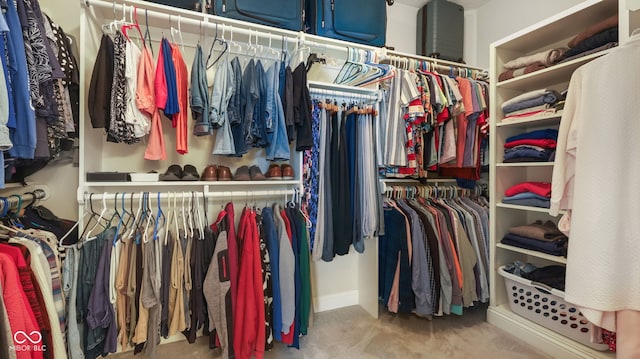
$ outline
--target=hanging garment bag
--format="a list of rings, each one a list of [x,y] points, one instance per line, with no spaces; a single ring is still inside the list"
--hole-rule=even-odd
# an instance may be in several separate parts
[[[386,2],[382,0],[309,0],[307,7],[307,14],[308,26],[311,32],[317,35],[374,46],[384,46],[386,37]]]
[[[207,5],[212,8],[215,15],[281,28],[296,31],[302,30],[303,26],[303,18],[304,0],[214,0],[208,0],[208,4],[213,1],[213,6]]]
[[[147,0],[147,1],[164,5],[185,9],[201,12],[202,10],[202,0]]]

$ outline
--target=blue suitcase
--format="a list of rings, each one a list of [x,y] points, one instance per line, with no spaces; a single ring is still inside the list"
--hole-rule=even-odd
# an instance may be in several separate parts
[[[212,10],[215,15],[271,26],[296,31],[302,30],[304,24],[303,20],[304,0],[208,0],[208,7]]]
[[[307,24],[311,33],[321,36],[379,47],[385,45],[386,35],[386,3],[392,4],[394,1],[376,0],[309,0],[307,4]]]
[[[202,0],[146,0],[151,2],[175,7],[185,9],[201,12],[202,10]]]

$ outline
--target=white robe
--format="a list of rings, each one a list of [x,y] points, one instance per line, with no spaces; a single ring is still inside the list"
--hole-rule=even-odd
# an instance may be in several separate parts
[[[565,300],[581,307],[583,313],[592,323],[609,330],[616,331],[615,311],[627,309],[640,311],[640,65],[640,36],[635,36],[622,46],[576,70],[572,77],[559,131],[557,151],[552,184],[551,213],[555,216],[561,208],[570,211],[561,222],[562,229],[570,229],[566,281]]]

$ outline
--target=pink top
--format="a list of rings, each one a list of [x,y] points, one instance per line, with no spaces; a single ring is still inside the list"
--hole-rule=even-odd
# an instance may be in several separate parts
[[[164,68],[164,54],[160,46],[158,59],[155,74],[155,79],[154,79],[156,107],[163,110],[165,108],[168,96],[168,93]]]
[[[157,78],[154,74],[153,59],[150,50],[145,46],[142,51],[141,58],[138,67],[137,82],[136,103],[141,112],[146,116],[151,118],[151,126],[148,143],[145,151],[144,158],[148,160],[166,160],[167,157],[159,111],[157,107],[157,100],[154,90],[154,82]],[[166,91],[165,93],[165,102],[166,100]]]
[[[171,44],[172,50],[172,56],[176,70],[176,74],[177,92],[180,111],[172,116],[172,126],[176,129],[176,151],[180,154],[184,154],[188,153],[188,134],[187,125],[189,109],[188,108],[188,72],[187,67],[180,52],[179,47],[175,44]]]

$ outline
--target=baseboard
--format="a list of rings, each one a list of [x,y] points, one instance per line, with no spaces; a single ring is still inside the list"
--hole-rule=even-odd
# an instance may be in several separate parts
[[[321,312],[341,308],[355,305],[359,305],[359,291],[349,291],[335,294],[322,296],[313,298],[314,306],[314,312]]]
[[[487,321],[491,324],[502,329],[555,358],[570,359],[584,359],[588,358],[599,359],[611,359],[615,358],[615,354],[605,351],[597,351],[572,340],[517,315],[505,307],[500,306],[498,307],[489,307],[487,311]]]

